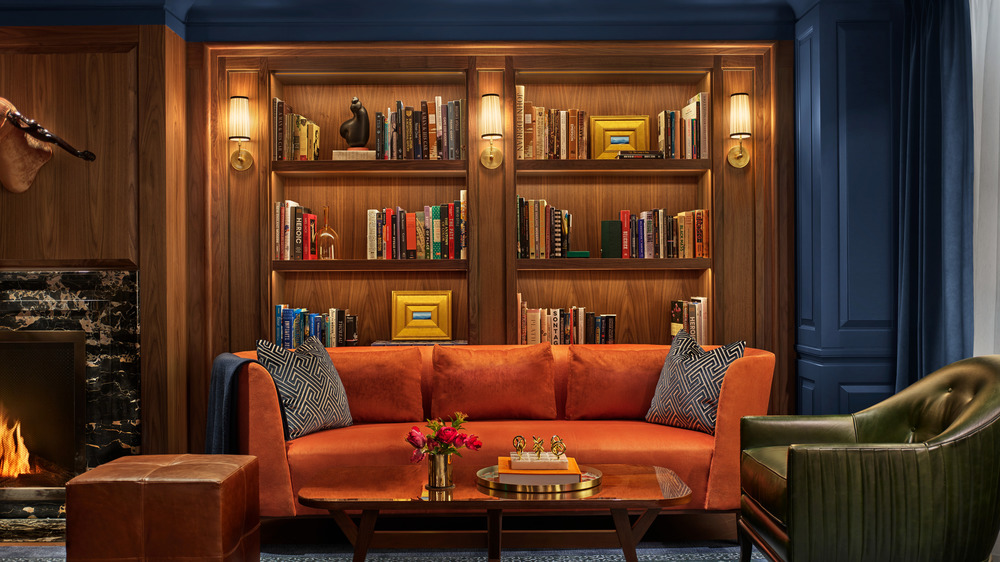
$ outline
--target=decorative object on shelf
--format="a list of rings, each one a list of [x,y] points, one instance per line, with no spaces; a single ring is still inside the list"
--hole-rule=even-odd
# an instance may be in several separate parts
[[[4,98],[0,98],[0,181],[7,190],[18,194],[28,189],[40,169],[52,156],[52,148],[43,143],[56,144],[71,154],[91,162],[97,158],[92,152],[76,150],[64,140],[48,131],[33,120],[26,118],[18,112],[13,104]]]
[[[526,442],[525,438],[521,435],[514,436],[513,443],[514,451],[516,452],[518,460],[522,459],[522,455]]]
[[[590,116],[591,140],[591,157],[595,159],[616,159],[620,151],[643,151],[648,150],[649,130],[649,115],[624,115],[622,116]]]
[[[443,291],[392,291],[392,340],[452,340],[451,303],[451,290]]]
[[[340,237],[336,232],[329,224],[329,210],[328,206],[323,206],[324,218],[324,222],[323,227],[318,231],[316,243],[318,259],[324,260],[343,259],[341,243]]]
[[[503,122],[500,94],[483,94],[480,117],[480,126],[481,138],[489,140],[489,146],[481,152],[481,164],[488,169],[494,169],[500,166],[503,160],[503,152],[498,148],[494,147],[493,141],[502,138]]]
[[[728,154],[728,163],[735,168],[742,168],[748,165],[750,159],[749,154],[742,146],[742,139],[751,137],[751,124],[752,120],[750,108],[750,97],[748,93],[735,93],[731,95],[730,120],[730,138],[739,139],[738,146],[731,148]]]
[[[231,154],[230,163],[233,168],[238,171],[244,171],[252,167],[254,160],[250,152],[242,148],[242,143],[251,141],[250,132],[250,119],[249,98],[245,96],[231,96],[229,106],[229,140],[238,142],[237,149]]]
[[[404,440],[415,448],[409,462],[416,463],[428,458],[428,490],[448,489],[454,487],[452,479],[451,454],[461,456],[460,449],[465,448],[476,452],[482,447],[482,443],[477,436],[462,432],[463,425],[467,419],[463,412],[455,412],[447,424],[440,419],[428,420],[427,427],[430,431],[426,436],[417,426],[413,426],[406,436]]]
[[[352,118],[347,120],[340,125],[340,135],[346,140],[349,147],[357,149],[362,149],[366,146],[369,139],[370,132],[369,121],[367,111],[357,97],[352,97],[350,110],[353,114]]]

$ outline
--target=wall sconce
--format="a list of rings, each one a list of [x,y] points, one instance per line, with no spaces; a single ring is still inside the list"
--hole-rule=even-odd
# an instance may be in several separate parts
[[[238,142],[237,149],[231,154],[230,163],[235,170],[242,171],[249,169],[253,164],[253,157],[248,151],[242,148],[242,142],[250,142],[250,121],[249,98],[245,96],[231,96],[229,104],[229,140]]]
[[[730,138],[739,139],[739,145],[731,149],[728,154],[728,161],[734,168],[742,168],[748,165],[750,159],[749,154],[742,146],[742,139],[751,137],[751,122],[750,97],[748,93],[736,93],[731,95],[730,120]]]
[[[480,118],[480,128],[482,139],[489,139],[489,148],[484,148],[481,154],[481,163],[488,169],[494,169],[500,166],[503,160],[503,153],[499,148],[495,148],[493,144],[494,139],[502,139],[503,123],[500,96],[496,94],[483,94]]]

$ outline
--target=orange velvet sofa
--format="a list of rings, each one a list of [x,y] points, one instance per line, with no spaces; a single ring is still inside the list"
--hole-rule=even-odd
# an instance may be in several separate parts
[[[470,415],[464,428],[483,442],[481,451],[466,451],[453,462],[485,466],[496,463],[497,456],[508,456],[514,435],[544,437],[561,436],[568,453],[582,463],[625,463],[661,466],[672,469],[692,488],[692,499],[683,509],[706,510],[737,510],[740,498],[740,417],[766,414],[775,361],[772,352],[750,348],[730,366],[721,388],[715,435],[650,423],[644,421],[669,346],[628,344],[539,346],[496,345],[332,348],[328,350],[344,385],[354,425],[321,431],[285,441],[279,396],[269,372],[258,363],[246,363],[238,372],[237,421],[241,453],[258,456],[261,516],[291,516],[325,513],[297,503],[297,492],[322,470],[339,465],[391,465],[408,463],[413,449],[403,438],[414,424],[426,432],[425,419],[447,416],[458,409]],[[240,352],[238,356],[256,358],[255,352]],[[479,377],[468,377],[473,372],[486,373]]]

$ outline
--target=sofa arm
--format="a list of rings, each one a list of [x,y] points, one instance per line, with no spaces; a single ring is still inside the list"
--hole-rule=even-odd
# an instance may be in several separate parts
[[[752,448],[771,446],[786,446],[797,444],[856,443],[857,439],[853,415],[824,415],[822,416],[748,416],[741,419],[741,450]]]
[[[743,357],[731,364],[724,378],[720,392],[715,431],[715,442],[708,480],[705,509],[716,510],[734,510],[739,508],[740,496],[740,419],[746,415],[764,415],[767,411],[776,356],[764,350],[748,348]]]
[[[284,425],[277,391],[270,373],[259,363],[251,362],[242,366],[238,374],[238,403],[237,410],[240,453],[257,456],[259,465],[260,514],[264,516],[294,516],[296,509],[285,446]]]

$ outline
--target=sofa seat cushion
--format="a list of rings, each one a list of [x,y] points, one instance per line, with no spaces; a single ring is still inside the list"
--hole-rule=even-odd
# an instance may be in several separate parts
[[[498,456],[510,456],[513,436],[522,435],[530,441],[532,435],[544,438],[547,451],[551,435],[559,435],[567,446],[567,454],[577,459],[580,464],[597,463],[639,464],[666,467],[678,474],[693,491],[691,501],[680,508],[702,510],[705,506],[709,469],[713,452],[714,438],[704,433],[647,423],[643,421],[613,420],[471,420],[464,425],[467,431],[478,436],[483,443],[481,451],[465,451],[452,462],[483,467],[496,464]],[[384,465],[407,464],[413,448],[403,439],[413,425],[423,428],[424,423],[408,423],[362,424],[318,432],[287,442],[286,447],[294,495],[325,469],[339,465]],[[298,504],[296,514],[325,513]],[[650,446],[651,443],[670,443],[669,447]]]
[[[788,503],[787,498],[787,446],[770,446],[745,449],[742,453],[740,468],[742,489],[744,494],[754,500],[774,518],[783,522],[787,522]]]

